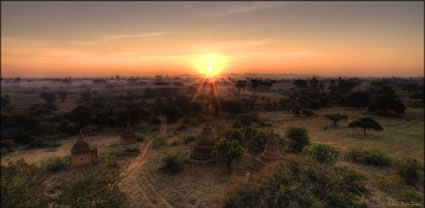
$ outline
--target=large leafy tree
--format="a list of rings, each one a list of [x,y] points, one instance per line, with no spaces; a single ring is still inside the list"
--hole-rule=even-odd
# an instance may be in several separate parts
[[[369,117],[364,117],[357,120],[352,121],[349,125],[350,128],[359,128],[363,129],[364,134],[366,137],[366,130],[371,129],[378,131],[384,130],[383,129],[383,127],[376,121]]]
[[[367,206],[359,203],[359,197],[369,194],[369,190],[365,186],[365,177],[346,167],[339,167],[325,166],[313,161],[295,157],[267,171],[248,182],[241,182],[232,187],[226,194],[222,206],[224,208],[243,208],[247,207],[254,208],[269,208],[282,207],[295,208],[304,207],[325,208],[329,207],[350,208],[359,208]]]
[[[336,113],[334,114],[326,114],[325,117],[329,120],[330,120],[334,122],[334,126],[337,126],[337,123],[342,120],[347,120],[348,118],[348,116],[343,114]]]
[[[225,138],[221,138],[218,143],[215,144],[212,152],[212,156],[216,159],[216,161],[225,163],[226,164],[229,171],[231,171],[231,164],[235,161],[241,158],[241,157],[243,153],[243,149],[238,140],[233,140],[229,141],[229,140]]]
[[[7,167],[1,167],[1,208],[32,208],[47,207],[50,200],[46,192],[46,188],[45,184],[46,176],[39,167],[33,164],[31,165],[26,164],[24,161],[20,161],[16,163],[9,163]]]
[[[55,188],[54,191],[59,195],[55,201],[56,204],[65,206],[82,208],[103,207],[108,207],[123,208],[129,206],[127,196],[118,189],[118,184],[121,179],[118,169],[113,168],[107,170],[101,167],[92,167],[92,168],[76,170],[73,172],[71,177],[61,181]]]
[[[289,146],[290,150],[294,152],[301,152],[305,146],[309,144],[310,143],[309,141],[310,139],[305,128],[291,127],[285,132],[285,136],[291,140],[291,142]]]

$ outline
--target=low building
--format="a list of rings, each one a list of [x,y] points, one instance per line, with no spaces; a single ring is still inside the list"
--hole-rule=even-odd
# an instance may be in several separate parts
[[[91,149],[90,146],[85,140],[81,130],[80,129],[80,134],[77,140],[77,141],[71,149],[72,163],[71,167],[77,167],[95,164],[98,160],[98,155],[97,148]]]

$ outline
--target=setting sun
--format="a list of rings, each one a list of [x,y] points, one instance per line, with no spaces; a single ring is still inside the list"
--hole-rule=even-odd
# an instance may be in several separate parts
[[[204,55],[199,55],[194,57],[192,61],[195,68],[199,73],[210,76],[214,76],[220,74],[224,69],[227,65],[228,60],[226,56],[221,55],[217,54],[206,54]]]

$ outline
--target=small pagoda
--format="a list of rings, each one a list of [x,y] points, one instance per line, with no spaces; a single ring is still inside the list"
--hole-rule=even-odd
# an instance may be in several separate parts
[[[211,152],[215,143],[215,136],[213,131],[208,121],[207,121],[204,128],[200,135],[200,137],[197,142],[197,143],[192,152],[191,157],[197,160],[209,160],[211,157]]]
[[[98,155],[97,148],[91,149],[89,144],[86,142],[82,133],[82,131],[80,128],[80,134],[78,138],[77,137],[77,141],[71,149],[72,163],[71,167],[77,167],[89,165],[97,163],[98,159]]]
[[[255,171],[259,170],[265,166],[266,164],[276,160],[280,159],[280,153],[279,146],[275,138],[274,132],[272,128],[272,130],[267,143],[266,143],[264,151],[257,157],[255,158],[250,166],[251,171]]]
[[[120,136],[121,136],[121,144],[126,145],[133,144],[137,143],[137,140],[136,135],[132,128],[131,128],[129,120],[128,120],[126,129],[123,132]]]

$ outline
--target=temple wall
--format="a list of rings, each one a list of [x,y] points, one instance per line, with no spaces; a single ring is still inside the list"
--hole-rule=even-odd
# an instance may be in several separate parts
[[[90,152],[86,152],[88,153],[81,153],[73,155],[72,156],[72,167],[82,166],[92,164],[92,153]]]

